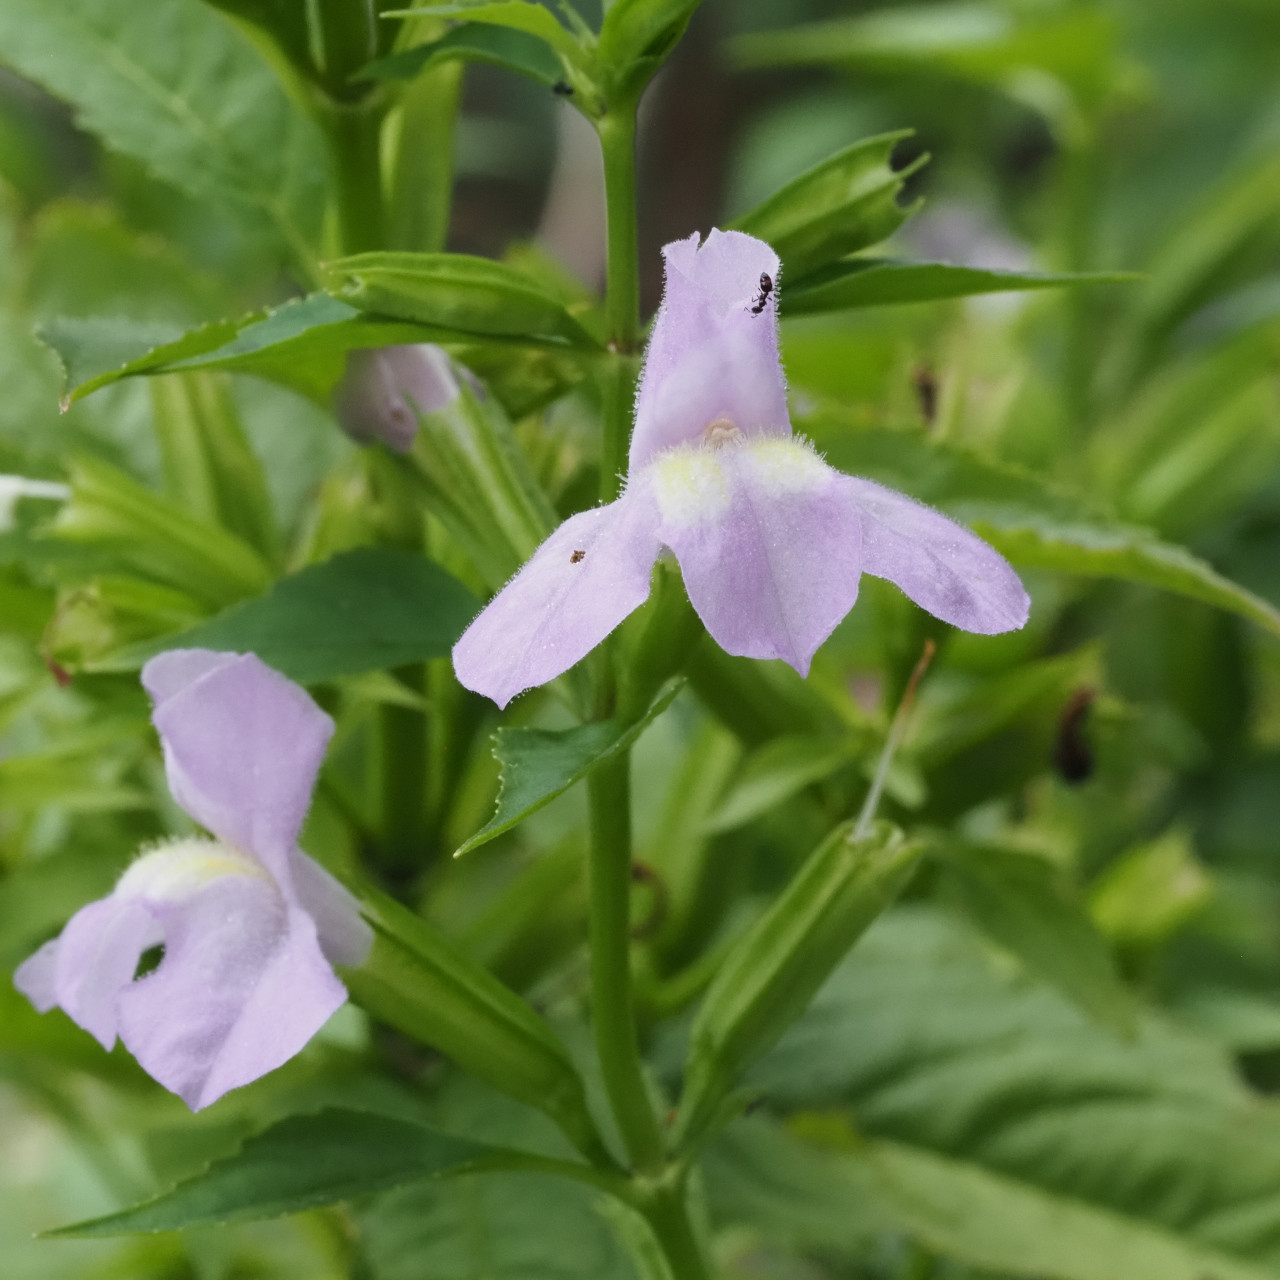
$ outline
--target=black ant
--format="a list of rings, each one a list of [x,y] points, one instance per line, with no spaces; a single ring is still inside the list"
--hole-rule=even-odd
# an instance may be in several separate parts
[[[774,288],[773,279],[766,273],[762,273],[759,280],[759,293],[754,304],[750,309],[752,314],[758,315],[763,311]]]
[[[558,80],[552,86],[553,93],[562,97],[572,97],[575,92],[574,87],[564,80]]]

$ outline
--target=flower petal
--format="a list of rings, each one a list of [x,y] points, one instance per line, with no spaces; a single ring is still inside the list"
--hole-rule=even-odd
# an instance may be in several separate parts
[[[356,898],[324,868],[300,850],[295,850],[292,859],[293,878],[300,904],[315,923],[320,946],[323,954],[330,964],[357,968],[366,960],[373,943],[373,931],[363,918]]]
[[[745,435],[791,435],[778,342],[775,300],[771,292],[758,312],[753,309],[760,298],[762,273],[776,286],[780,268],[778,257],[765,243],[742,233],[713,230],[700,248],[697,236],[665,246],[666,288],[662,306],[655,321],[639,389],[629,463],[632,474],[663,450],[699,439],[709,424],[723,417]]]
[[[757,440],[716,449],[678,449],[658,459],[650,468],[661,517],[660,535],[679,560],[688,596],[713,638],[730,654],[758,658],[780,658],[806,675],[813,654],[856,601],[861,565],[861,521],[858,507],[840,486],[841,477],[800,440]]]
[[[144,668],[144,681],[165,693],[152,716],[161,737],[169,786],[176,800],[193,819],[235,848],[262,858],[285,893],[292,893],[289,861],[334,724],[301,688],[250,653],[216,665],[205,650],[205,657],[181,660],[167,653]],[[194,674],[194,678],[181,686],[176,676]]]
[[[114,1045],[118,1030],[118,996],[132,982],[143,952],[163,941],[163,928],[145,905],[133,898],[115,894],[88,904],[73,916],[55,943],[53,991],[57,1002],[74,1022],[89,1032],[108,1050]]]
[[[196,1109],[206,1106],[228,1091],[275,1069],[297,1053],[346,999],[346,992],[321,953],[314,924],[301,908],[287,906],[271,882],[260,877],[227,875],[213,880],[185,900],[149,904],[164,931],[165,957],[154,973],[128,984],[118,998],[120,1037],[146,1071]]]
[[[649,596],[652,567],[660,549],[655,530],[657,520],[648,486],[642,478],[614,503],[573,516],[552,533],[518,573],[473,622],[453,648],[454,669],[460,683],[504,706],[522,690],[546,683],[578,662]]]
[[[909,598],[939,618],[959,628],[979,634],[994,634],[1021,628],[1028,620],[1030,601],[1022,583],[1007,561],[974,533],[928,507],[890,489],[861,478],[841,476],[841,483],[863,509],[863,571],[893,581]]]
[[[15,988],[29,1000],[39,1013],[47,1013],[58,1004],[56,989],[56,968],[59,939],[55,938],[45,943],[16,969],[13,978]]]

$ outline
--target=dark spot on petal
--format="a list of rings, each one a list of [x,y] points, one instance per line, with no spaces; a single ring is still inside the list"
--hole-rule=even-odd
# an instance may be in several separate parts
[[[570,563],[575,564],[581,562],[585,557],[585,550],[578,549],[573,551],[570,557]]]

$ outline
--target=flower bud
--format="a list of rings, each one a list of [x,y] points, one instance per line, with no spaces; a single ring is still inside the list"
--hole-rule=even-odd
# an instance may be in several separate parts
[[[348,353],[345,372],[333,395],[334,411],[342,428],[359,443],[381,442],[403,454],[411,448],[422,416],[443,408],[459,396],[458,378],[445,351],[431,343],[353,350]]]

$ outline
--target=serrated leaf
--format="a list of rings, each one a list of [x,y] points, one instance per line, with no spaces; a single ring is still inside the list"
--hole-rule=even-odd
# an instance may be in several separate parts
[[[494,734],[494,754],[500,765],[500,789],[495,813],[488,823],[461,845],[454,856],[461,856],[509,830],[586,776],[595,766],[627,749],[656,717],[669,705],[684,682],[678,679],[667,683],[641,719],[629,724],[612,719],[558,731],[504,726]]]
[[[1004,1275],[1059,1280],[1263,1280],[1272,1273],[1143,1222],[989,1173],[977,1164],[948,1159],[903,1143],[833,1139],[825,1148],[757,1118],[736,1128],[709,1153],[707,1164],[712,1202],[725,1220],[762,1226],[769,1236],[800,1248],[867,1250],[885,1230],[904,1231],[932,1251],[965,1265]]]
[[[0,9],[0,54],[5,62],[75,107],[81,124],[113,148],[137,159],[159,176],[201,199],[237,205],[270,230],[300,264],[310,261],[324,211],[326,163],[318,130],[289,100],[264,61],[219,15],[202,5],[180,0],[154,0],[143,6],[128,0],[62,0],[56,5],[30,0],[8,0]]]
[[[787,279],[799,279],[798,291],[804,296],[804,278],[822,266],[882,241],[899,228],[913,210],[899,206],[897,198],[907,177],[929,159],[922,155],[904,169],[892,170],[889,161],[896,144],[913,131],[903,130],[859,141],[794,179],[755,208],[732,222],[732,227],[767,241],[780,256]],[[793,309],[789,287],[786,294],[788,310]]]
[[[787,285],[780,294],[783,314],[790,316],[823,313],[864,307],[926,302],[993,293],[1030,291],[1050,288],[1130,282],[1140,277],[1129,273],[1044,273],[986,269],[927,262],[866,258],[838,262]]]
[[[1150,1011],[1139,1018],[1136,1038],[1127,1042],[1098,1027],[1052,988],[1036,983],[982,946],[965,926],[929,907],[900,908],[876,924],[749,1081],[785,1108],[850,1108],[866,1138],[910,1146],[1064,1201],[1179,1236],[1186,1245],[1222,1253],[1239,1264],[1274,1268],[1280,1260],[1280,1114],[1243,1085],[1229,1056],[1215,1044],[1181,1031]],[[1093,1276],[1130,1280],[1123,1267]],[[989,1222],[982,1230],[989,1241],[998,1234]]]
[[[153,1199],[123,1211],[48,1232],[53,1237],[97,1237],[176,1230],[271,1218],[337,1203],[418,1180],[453,1173],[494,1152],[494,1148],[404,1120],[363,1112],[330,1108],[311,1115],[292,1116],[249,1138],[236,1154],[214,1162],[205,1171]]]
[[[946,885],[978,927],[1019,957],[1032,973],[1055,985],[1098,1022],[1122,1035],[1131,1035],[1134,1027],[1134,1001],[1120,980],[1106,943],[1092,922],[1080,898],[1071,891],[1060,871],[1042,857],[1011,849],[946,840],[934,845],[941,857]]]
[[[1022,469],[983,458],[973,452],[908,431],[840,429],[815,418],[829,462],[841,469],[889,484],[968,523],[1016,565],[1131,581],[1195,599],[1250,619],[1271,632],[1280,634],[1280,610],[1222,575],[1186,549],[1163,541],[1152,531],[1121,523],[1089,502]]]
[[[478,336],[554,340],[594,350],[600,346],[577,322],[561,300],[515,269],[488,259],[459,254],[437,253],[373,252],[342,259],[328,265],[325,275],[332,289],[360,310]]]
[[[356,78],[377,81],[410,80],[429,67],[448,60],[476,61],[510,69],[551,87],[563,78],[562,63],[545,41],[520,29],[466,21],[439,39],[405,50],[367,65]]]
[[[463,585],[436,564],[412,553],[384,547],[355,549],[281,579],[266,594],[238,604],[195,628],[117,653],[91,665],[94,670],[135,670],[156,653],[173,648],[198,647],[256,653],[266,663],[304,684],[446,656],[479,607]]]

